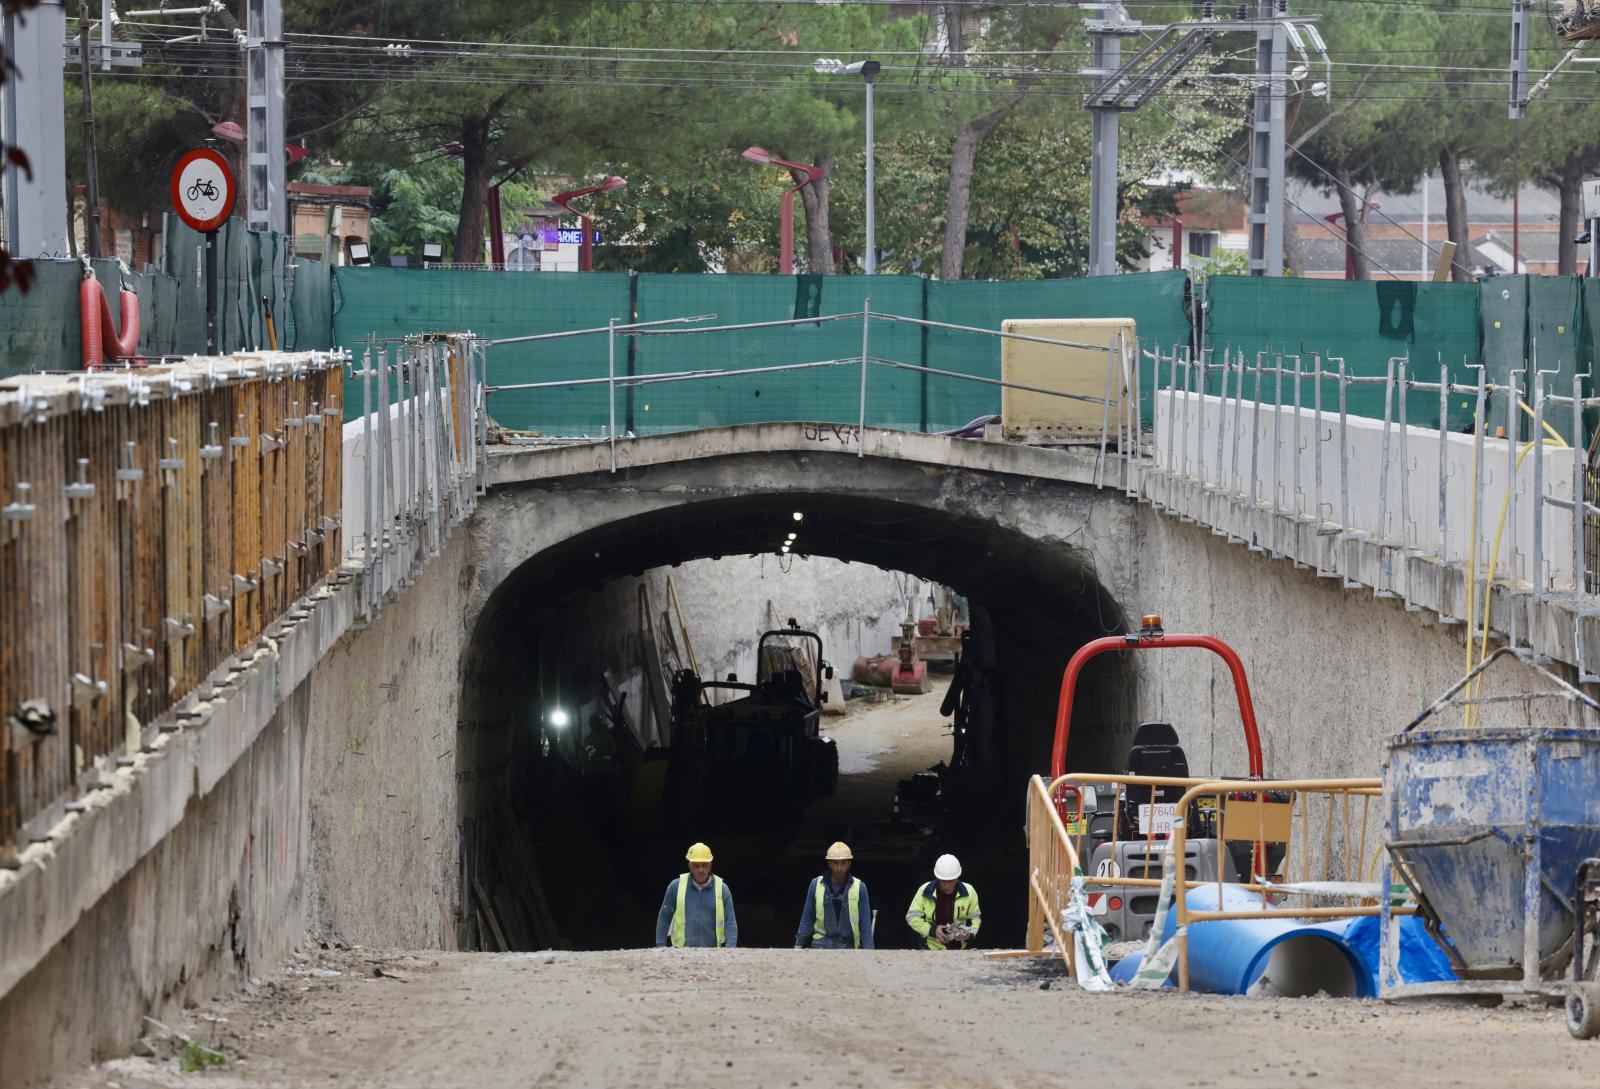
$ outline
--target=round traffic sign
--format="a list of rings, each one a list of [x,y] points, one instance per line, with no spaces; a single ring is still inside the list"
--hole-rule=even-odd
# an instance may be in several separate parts
[[[171,200],[178,215],[187,225],[199,232],[213,232],[224,223],[232,211],[235,199],[235,182],[233,173],[226,160],[219,152],[208,148],[187,151],[178,162],[172,174],[170,186]]]

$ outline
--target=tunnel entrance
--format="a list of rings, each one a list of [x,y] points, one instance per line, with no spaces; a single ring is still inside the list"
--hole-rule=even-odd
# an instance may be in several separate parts
[[[1024,926],[1022,806],[1026,777],[1047,767],[1060,674],[1072,652],[1088,640],[1125,629],[1124,613],[1096,578],[1091,558],[1075,546],[1037,539],[980,518],[895,503],[794,493],[688,504],[612,523],[528,558],[492,595],[477,622],[464,666],[458,777],[463,824],[461,945],[468,948],[616,948],[652,944],[664,887],[682,870],[688,842],[706,840],[735,895],[741,946],[792,945],[804,892],[830,842],[843,839],[856,851],[855,873],[871,890],[879,946],[908,946],[914,941],[902,913],[939,853],[956,853],[983,898],[986,948],[1020,945]],[[875,703],[848,699],[846,715],[824,715],[819,733],[832,739],[838,762],[837,788],[809,802],[791,827],[774,828],[762,792],[717,788],[689,809],[671,802],[662,725],[672,717],[651,677],[686,669],[703,678],[755,679],[757,634],[794,620],[822,636],[821,656],[844,683],[857,656],[889,654],[907,608],[907,587],[949,586],[972,625],[961,647],[961,700],[946,700],[958,670],[935,671],[930,693]],[[1086,679],[1072,737],[1077,766],[1114,762],[1132,696],[1128,664],[1106,655]],[[965,728],[959,753],[952,717],[958,703]],[[913,597],[915,619],[929,611],[924,597]]]

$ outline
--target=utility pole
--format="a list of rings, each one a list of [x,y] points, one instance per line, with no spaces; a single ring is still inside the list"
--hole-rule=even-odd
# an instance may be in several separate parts
[[[1121,68],[1122,36],[1138,34],[1142,25],[1129,19],[1122,4],[1114,1],[1104,5],[1105,21],[1093,23],[1090,31],[1093,71],[1102,74],[1104,94],[1091,93],[1085,101],[1092,117],[1089,273],[1094,276],[1113,275],[1117,272],[1117,240],[1119,135],[1121,106],[1109,78]]]
[[[1528,41],[1530,0],[1512,0],[1512,21],[1510,43],[1510,75],[1508,91],[1508,119],[1521,119],[1531,98],[1527,91],[1529,68],[1529,50]]]
[[[1292,32],[1298,52],[1305,54],[1299,31],[1290,31],[1286,0],[1259,0],[1256,18],[1214,19],[1209,2],[1200,20],[1162,25],[1147,25],[1129,20],[1119,3],[1109,0],[1084,6],[1106,9],[1105,19],[1088,21],[1084,26],[1094,45],[1094,67],[1078,71],[1096,81],[1083,100],[1093,117],[1090,266],[1092,275],[1112,275],[1116,270],[1117,168],[1118,112],[1136,109],[1182,72],[1193,59],[1210,48],[1216,35],[1249,32],[1257,37],[1255,73],[1256,98],[1251,120],[1250,225],[1250,268],[1252,275],[1282,275],[1284,226],[1283,216],[1287,43]],[[1127,36],[1146,36],[1137,51],[1124,61],[1120,40]],[[1327,51],[1311,25],[1314,16],[1298,20],[1325,61]]]
[[[246,218],[249,229],[286,232],[285,95],[282,8],[282,0],[248,0],[245,40],[247,64],[246,189]]]
[[[1287,41],[1283,20],[1287,19],[1287,0],[1258,0],[1258,18],[1263,24],[1257,31],[1254,101],[1251,118],[1249,241],[1249,273],[1253,276],[1281,277],[1283,269],[1284,220],[1284,170],[1286,105],[1285,86]]]
[[[101,243],[100,202],[92,95],[89,4],[87,0],[78,0],[80,58],[80,75],[82,99],[82,120],[85,166],[86,213],[85,218],[87,255],[94,259],[105,256]]]
[[[0,120],[6,142],[24,150],[31,170],[9,161],[4,166],[5,241],[15,257],[67,256],[67,223],[64,96],[55,76],[61,75],[66,16],[63,0],[42,0],[36,8],[25,13],[7,6],[3,18],[3,33],[8,57],[15,67],[0,87]]]

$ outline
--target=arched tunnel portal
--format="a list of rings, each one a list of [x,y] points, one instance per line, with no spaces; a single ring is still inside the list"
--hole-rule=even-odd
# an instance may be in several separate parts
[[[973,765],[944,777],[944,820],[927,849],[959,853],[969,879],[984,892],[988,946],[1020,943],[1024,915],[1022,813],[1026,776],[1047,769],[1061,672],[1072,653],[1089,639],[1126,630],[1129,611],[1107,583],[1130,577],[1115,557],[1119,497],[1078,485],[981,474],[933,474],[915,463],[896,467],[902,486],[856,477],[857,487],[797,487],[774,471],[782,456],[743,466],[702,464],[660,485],[645,471],[498,490],[480,513],[481,584],[494,584],[477,615],[463,662],[458,767],[466,887],[485,853],[521,852],[547,900],[546,925],[584,948],[648,944],[663,884],[682,869],[682,849],[697,830],[673,827],[635,797],[627,780],[583,774],[552,756],[542,718],[554,701],[548,664],[564,634],[548,624],[568,603],[617,579],[692,561],[775,553],[793,531],[795,553],[871,565],[947,585],[968,599],[973,629],[968,648],[975,665]],[[1114,654],[1096,660],[1080,688],[1072,738],[1073,767],[1114,767],[1133,715],[1133,664]],[[818,870],[816,859],[786,859],[770,848],[719,852],[718,868],[743,899],[769,897],[778,907],[770,928],[743,923],[744,944],[788,944],[804,881]],[[908,845],[904,859],[860,874],[874,890],[880,944],[901,944],[899,914],[934,857]],[[583,512],[571,520],[556,512],[563,507]],[[514,838],[496,824],[518,823]],[[837,464],[859,472],[855,457]]]

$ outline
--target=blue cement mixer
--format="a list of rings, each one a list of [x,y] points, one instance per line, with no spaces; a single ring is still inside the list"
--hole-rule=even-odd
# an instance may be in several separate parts
[[[1568,999],[1569,1028],[1582,1037],[1600,1032],[1600,983],[1594,983],[1592,958],[1583,956],[1584,937],[1590,926],[1586,860],[1600,854],[1600,704],[1545,669],[1531,666],[1553,683],[1551,690],[1484,696],[1475,681],[1511,649],[1502,647],[1466,676],[1389,741],[1385,780],[1388,827],[1386,868],[1398,873],[1415,892],[1424,917],[1461,978],[1457,981],[1402,985],[1386,962],[1379,967],[1381,998],[1454,994],[1537,994]],[[1531,724],[1535,704],[1553,699],[1567,701],[1565,723]],[[1465,707],[1468,725],[1423,725],[1446,707]],[[1516,714],[1523,721],[1478,725],[1471,719],[1486,709]],[[1397,921],[1384,904],[1383,931]],[[1568,963],[1573,964],[1573,983],[1559,978]]]

